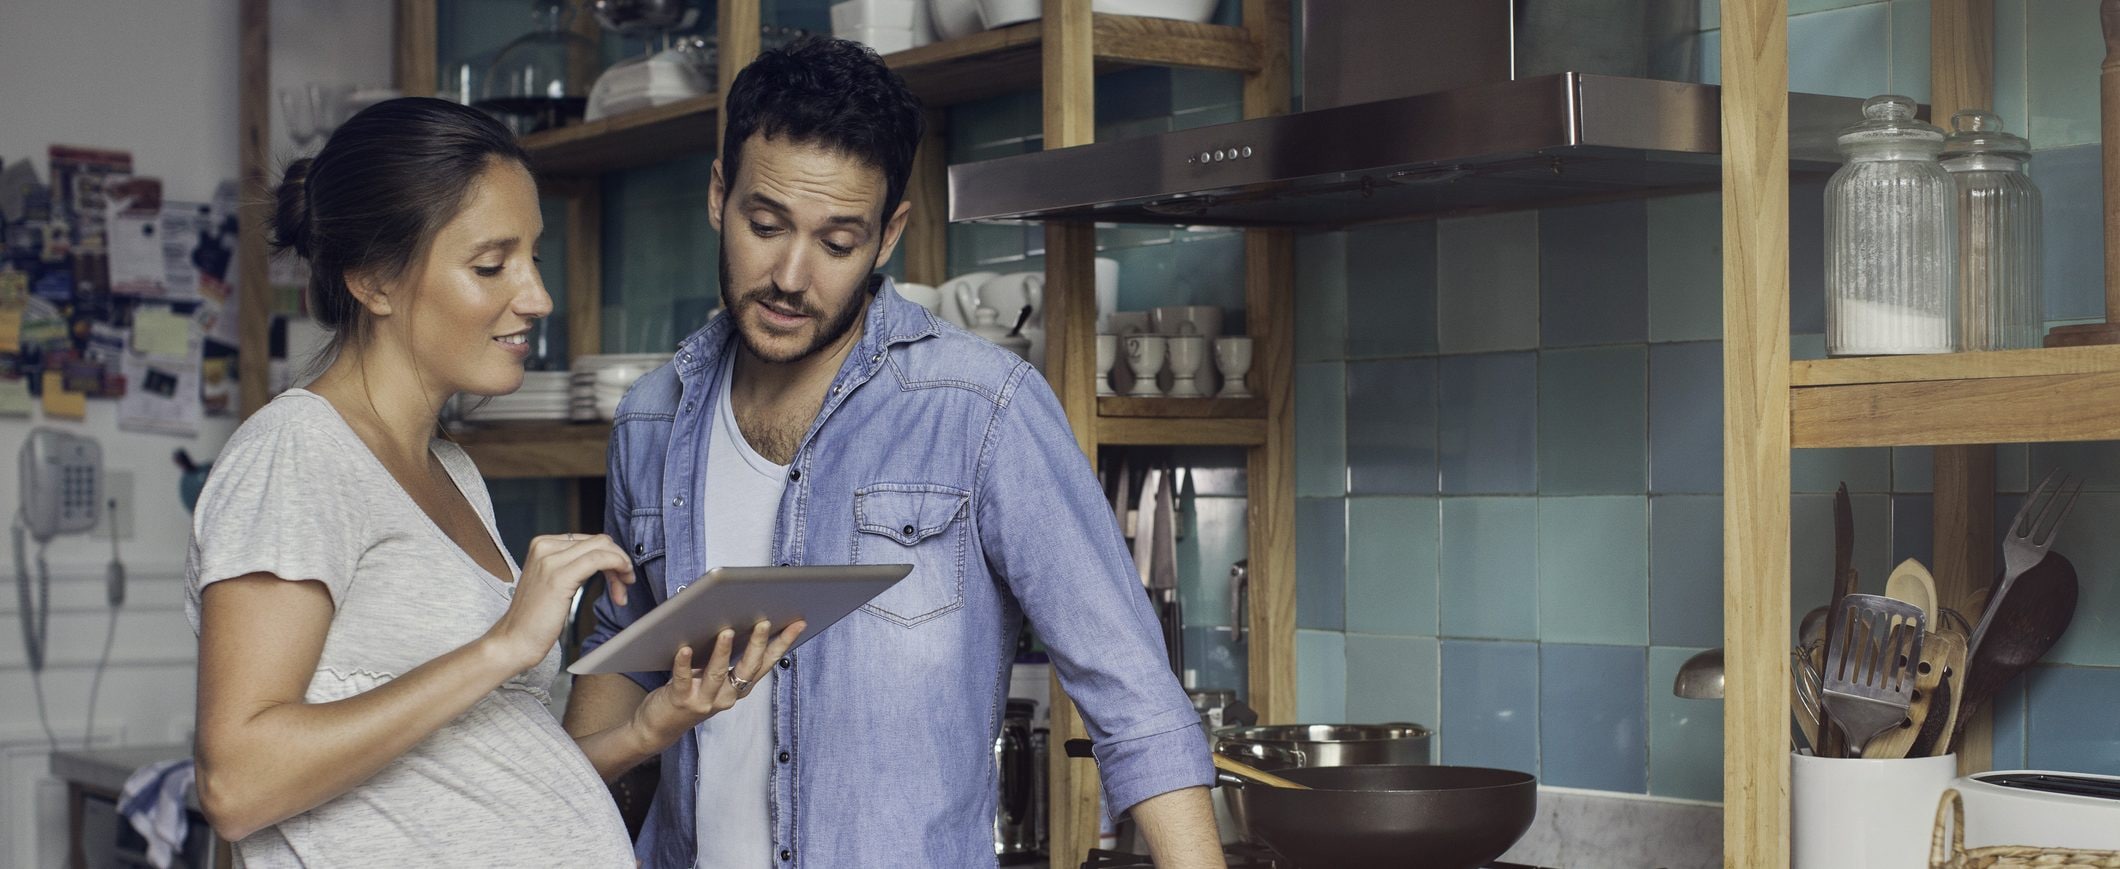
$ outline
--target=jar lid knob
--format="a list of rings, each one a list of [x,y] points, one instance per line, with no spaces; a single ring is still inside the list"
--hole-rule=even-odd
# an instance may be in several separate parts
[[[1953,130],[1960,133],[1983,132],[1999,132],[2004,130],[2004,123],[2000,116],[1984,109],[1965,109],[1954,114],[1952,120]]]
[[[1862,109],[1866,119],[1900,121],[1916,118],[1917,104],[1913,99],[1905,96],[1886,94],[1872,97],[1864,101]]]

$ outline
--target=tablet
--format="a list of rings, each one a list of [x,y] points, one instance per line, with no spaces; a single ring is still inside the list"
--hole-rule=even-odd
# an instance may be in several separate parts
[[[730,662],[740,660],[754,624],[764,619],[776,628],[800,619],[808,623],[790,650],[797,647],[890,588],[910,573],[911,564],[756,567],[717,567],[569,666],[569,673],[584,674],[668,671],[679,648],[693,646],[695,666],[704,666],[718,634],[725,629],[735,630]]]

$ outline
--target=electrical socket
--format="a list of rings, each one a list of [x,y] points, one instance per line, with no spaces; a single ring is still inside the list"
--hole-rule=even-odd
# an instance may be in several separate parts
[[[111,539],[114,520],[119,541],[130,540],[136,536],[134,521],[134,473],[128,470],[106,470],[104,476],[104,504],[98,506],[102,508],[101,519],[94,535],[96,539]],[[110,509],[110,499],[116,499],[115,515]]]

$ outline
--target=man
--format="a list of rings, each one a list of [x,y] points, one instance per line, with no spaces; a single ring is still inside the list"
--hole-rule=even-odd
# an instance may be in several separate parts
[[[902,198],[921,131],[920,105],[874,53],[852,42],[816,38],[763,54],[737,77],[727,97],[727,130],[710,189],[711,221],[720,233],[723,312],[627,394],[613,426],[606,528],[636,558],[640,578],[628,607],[599,602],[593,648],[714,565],[914,563],[912,575],[787,657],[757,685],[773,702],[737,704],[664,751],[660,785],[636,849],[647,867],[991,867],[997,774],[992,757],[1020,615],[1030,616],[1089,725],[1110,811],[1131,811],[1163,866],[1222,866],[1206,789],[1213,772],[1196,714],[1168,668],[1161,637],[1102,494],[1049,387],[1030,366],[1000,348],[946,325],[872,274],[897,245],[911,207]],[[621,723],[667,674],[583,676],[566,713],[570,732]]]

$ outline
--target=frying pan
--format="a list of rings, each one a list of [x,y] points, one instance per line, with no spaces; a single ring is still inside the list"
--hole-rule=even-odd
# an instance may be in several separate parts
[[[1412,866],[1463,869],[1481,866],[1504,854],[1529,828],[1536,813],[1536,779],[1523,772],[1479,767],[1414,765],[1370,765],[1281,769],[1275,773],[1310,789],[1304,790],[1266,786],[1227,772],[1220,774],[1233,808],[1241,806],[1253,834],[1299,869],[1380,869]]]

